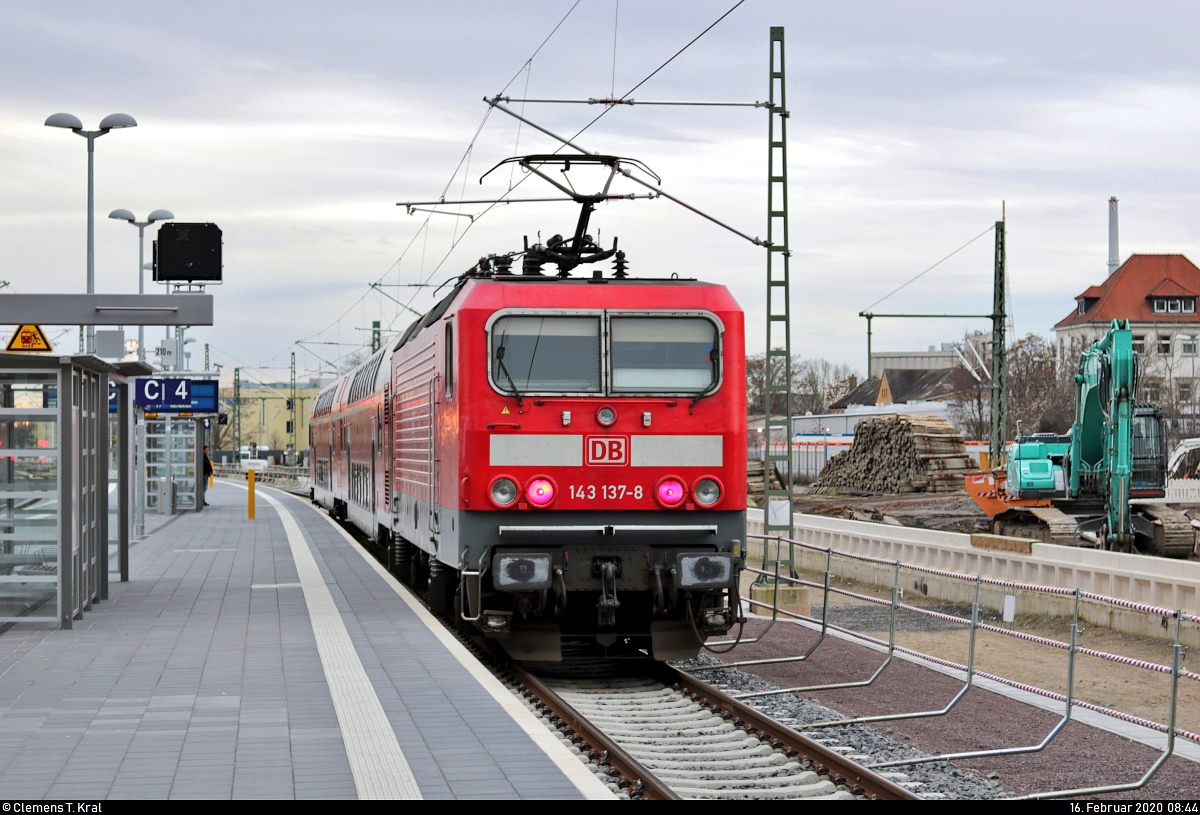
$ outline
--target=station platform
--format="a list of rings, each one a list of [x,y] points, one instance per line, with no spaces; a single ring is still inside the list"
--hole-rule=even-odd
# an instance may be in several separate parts
[[[0,787],[6,799],[185,798],[611,798],[609,790],[393,578],[329,518],[303,499],[259,487],[256,521],[246,520],[246,487],[218,481],[203,512],[178,515],[130,547],[130,582],[110,581],[110,594],[66,631],[39,624],[10,624],[0,635]]]

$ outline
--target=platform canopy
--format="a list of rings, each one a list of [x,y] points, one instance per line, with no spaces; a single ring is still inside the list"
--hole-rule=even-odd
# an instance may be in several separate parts
[[[213,295],[198,293],[172,294],[5,294],[0,297],[0,324],[83,325],[128,325],[207,326],[213,324]]]

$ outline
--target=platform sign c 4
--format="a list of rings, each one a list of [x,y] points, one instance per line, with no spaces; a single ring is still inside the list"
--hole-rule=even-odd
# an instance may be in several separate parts
[[[217,382],[213,380],[139,378],[136,383],[135,392],[135,403],[145,411],[150,412],[186,413],[201,414],[217,412]]]

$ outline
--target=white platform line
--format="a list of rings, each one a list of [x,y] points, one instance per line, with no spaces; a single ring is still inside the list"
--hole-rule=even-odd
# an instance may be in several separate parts
[[[327,521],[364,559],[404,601],[420,620],[455,658],[562,772],[586,799],[612,800],[616,797],[538,718],[446,629],[396,578],[335,521],[325,513],[318,511],[317,515]],[[288,495],[299,502],[303,499]]]
[[[359,799],[422,799],[421,792],[377,694],[364,668],[326,583],[300,528],[292,514],[274,497],[261,491],[260,496],[273,506],[282,521],[298,572],[321,662],[332,698],[350,767]]]

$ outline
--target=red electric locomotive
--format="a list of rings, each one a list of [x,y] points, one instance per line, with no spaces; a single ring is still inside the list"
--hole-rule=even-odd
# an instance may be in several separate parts
[[[480,262],[433,309],[372,358],[322,392],[315,403],[310,429],[313,500],[363,531],[386,553],[389,568],[427,595],[432,606],[497,639],[515,658],[537,660],[596,654],[681,658],[696,655],[704,638],[728,631],[738,615],[737,581],[744,562],[746,437],[743,313],[725,287],[672,276],[649,279],[627,277],[623,253],[600,249],[584,232],[590,208],[587,202],[575,237]],[[569,276],[575,266],[616,256],[612,275]],[[546,261],[559,264],[557,277],[542,272]],[[517,256],[524,257],[520,274],[510,268]]]

